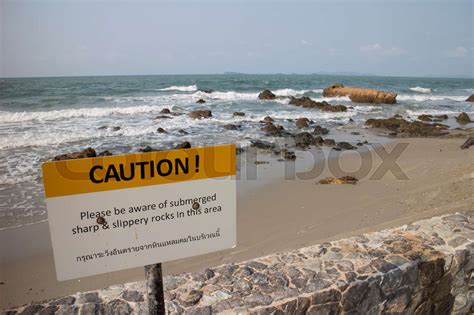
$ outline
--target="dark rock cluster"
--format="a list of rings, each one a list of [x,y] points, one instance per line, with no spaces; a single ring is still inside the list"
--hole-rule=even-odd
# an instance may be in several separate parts
[[[343,112],[347,111],[347,107],[343,105],[332,105],[325,101],[319,102],[315,101],[308,97],[304,96],[300,98],[292,98],[289,102],[290,105],[300,106],[304,108],[314,108],[318,109],[322,111],[335,112]]]
[[[59,155],[54,157],[54,161],[68,160],[73,159],[80,159],[85,158],[96,157],[97,156],[96,151],[92,148],[89,147],[81,151],[70,153]]]
[[[411,122],[401,118],[389,118],[385,119],[368,119],[365,124],[370,127],[376,128],[383,129],[394,132],[395,135],[400,134],[410,136],[431,137],[435,137],[444,135],[448,134],[447,130],[448,126],[442,124],[434,123],[431,124],[418,121]]]

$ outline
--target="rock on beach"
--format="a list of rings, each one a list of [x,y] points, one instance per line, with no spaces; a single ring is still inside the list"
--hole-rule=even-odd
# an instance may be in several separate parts
[[[323,90],[323,97],[335,97],[348,96],[353,102],[360,103],[388,104],[395,104],[397,95],[396,93],[373,89],[354,87],[346,87],[342,84],[333,84]]]

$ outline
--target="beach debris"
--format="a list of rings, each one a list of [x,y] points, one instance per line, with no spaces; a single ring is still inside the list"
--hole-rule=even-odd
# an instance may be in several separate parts
[[[448,134],[447,130],[448,126],[441,124],[435,123],[431,124],[425,123],[418,121],[411,122],[403,119],[395,118],[390,118],[386,119],[368,119],[365,124],[366,125],[374,128],[385,129],[395,133],[394,135],[403,134],[410,136],[439,136]]]
[[[472,120],[470,118],[467,113],[463,112],[456,117],[457,122],[460,124],[467,124],[472,122]]]
[[[396,93],[373,89],[354,87],[345,87],[343,84],[337,83],[328,87],[323,90],[323,97],[333,97],[348,96],[352,102],[361,103],[390,104],[395,104],[397,95]]]
[[[267,141],[257,140],[251,140],[251,145],[249,146],[255,148],[259,149],[270,150],[274,148],[275,146],[274,144]]]
[[[343,184],[356,184],[358,181],[358,179],[354,177],[350,176],[344,176],[339,178],[331,177],[327,177],[323,179],[322,179],[317,183],[322,184],[338,184],[336,185]]]
[[[210,110],[195,110],[197,111],[193,111],[188,114],[189,117],[195,119],[199,119],[212,117],[212,114]]]
[[[306,132],[303,132],[296,134],[294,138],[295,140],[295,145],[299,147],[304,147],[302,148],[315,144],[315,139],[310,133]]]
[[[329,133],[329,130],[319,125],[317,125],[314,129],[313,133],[316,135],[325,135]]]
[[[334,112],[345,112],[347,111],[347,107],[343,105],[332,105],[325,101],[319,102],[317,102],[308,97],[304,96],[300,98],[296,98],[292,97],[289,102],[290,105],[300,106],[304,108],[315,108],[319,109],[323,111]]]
[[[268,161],[258,161],[258,160],[253,163],[257,165],[266,164],[270,164],[270,162]]]
[[[259,92],[258,98],[261,100],[272,100],[276,99],[276,95],[271,92],[272,91],[265,89],[267,90],[263,90],[260,94]]]
[[[190,142],[186,141],[183,142],[175,146],[175,149],[186,149],[191,148],[191,146]]]
[[[346,150],[354,150],[358,148],[354,146],[347,142],[338,142],[337,145],[338,148]]]
[[[171,114],[171,110],[167,108],[163,108],[160,112],[160,113],[167,114]]]
[[[197,102],[196,100],[196,103],[201,104],[206,103],[206,101],[205,100],[201,98],[201,100],[200,98]]]
[[[424,114],[418,116],[418,120],[429,122],[439,122],[448,119],[448,116],[446,115],[428,115]]]
[[[473,94],[469,96],[466,100],[466,102],[474,102],[474,94]]]
[[[225,124],[227,125],[223,125],[223,128],[227,130],[237,130],[241,128],[241,126],[240,125],[230,124]]]
[[[166,130],[160,127],[157,129],[158,134],[159,133],[166,133],[164,134],[168,133]]]
[[[55,156],[53,159],[55,161],[67,160],[74,159],[79,159],[83,158],[96,157],[96,152],[93,148],[89,147],[81,151],[70,153]]]
[[[267,136],[274,136],[278,137],[283,135],[284,131],[284,129],[282,126],[273,124],[273,123],[270,122],[265,124],[265,126],[261,128],[262,132],[263,130]]]
[[[300,118],[296,120],[295,124],[297,128],[304,128],[309,126],[310,120],[307,118]]]
[[[469,147],[474,145],[474,137],[470,136],[472,137],[470,137],[461,145],[461,149],[468,149]]]
[[[234,112],[233,115],[233,117],[244,116],[245,116],[245,113],[243,112]]]

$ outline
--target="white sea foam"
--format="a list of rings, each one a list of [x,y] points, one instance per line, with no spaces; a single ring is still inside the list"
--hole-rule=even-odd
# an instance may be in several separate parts
[[[442,95],[417,95],[401,94],[397,96],[397,101],[415,101],[419,102],[428,101],[441,101],[445,100],[460,101],[464,101],[468,97],[464,96]]]
[[[196,99],[206,99],[227,100],[237,100],[246,99],[248,100],[257,99],[259,93],[241,92],[229,91],[225,92],[221,92],[215,91],[211,93],[207,93],[200,91],[196,91],[198,92],[193,93],[193,98]]]
[[[177,91],[188,92],[192,92],[197,91],[197,86],[195,85],[191,85],[189,86],[172,86],[160,89],[157,90],[162,91]]]
[[[280,89],[273,91],[272,91],[275,95],[280,96],[292,96],[303,95],[303,94],[308,92],[310,90],[296,90],[288,88],[284,89]]]
[[[299,96],[309,92],[312,92],[317,94],[323,92],[323,89],[319,89],[303,90],[297,90],[289,88],[284,88],[286,89],[279,89],[272,91],[275,95],[280,96]]]
[[[432,92],[431,88],[415,87],[411,87],[410,90],[421,93],[430,93]]]
[[[152,106],[144,105],[142,106],[120,107],[92,108],[84,108],[34,112],[10,112],[0,111],[0,123],[10,123],[32,121],[44,121],[65,119],[74,118],[78,118],[99,117],[115,115],[130,115],[155,112],[159,111],[166,106]]]
[[[383,109],[385,109],[381,106],[377,106],[371,105],[372,106],[355,105],[357,106],[353,106],[354,110],[359,113],[366,114],[383,113]]]
[[[406,110],[406,113],[410,116],[429,115],[457,115],[461,112],[459,111],[448,110],[428,109],[422,109],[418,110]],[[473,113],[474,113],[474,112],[471,112],[467,111],[468,114]]]
[[[196,91],[198,92],[193,93],[193,99],[205,99],[228,100],[238,100],[245,99],[249,100],[258,98],[259,92],[243,92],[229,91],[223,92],[219,91],[215,91],[211,93],[207,93],[200,91]],[[296,90],[288,88],[283,89],[279,89],[272,91],[275,95],[280,96],[300,96],[308,92],[318,93],[322,93],[322,89],[304,90]]]
[[[332,102],[345,101],[349,102],[351,101],[349,97],[347,96],[343,96],[339,97],[339,96],[337,97],[314,97],[310,98],[314,100],[314,101],[323,102],[321,101]]]
[[[0,138],[0,149],[9,149],[25,147],[44,147],[56,145],[63,143],[85,140],[92,140],[98,136],[91,133],[80,132],[81,135],[79,136],[77,131],[71,130],[68,132],[58,133],[53,130],[49,131],[51,132],[35,133],[25,133],[16,135],[10,135]]]
[[[0,138],[0,149],[14,149],[28,147],[51,147],[68,143],[75,143],[86,140],[99,142],[103,139],[115,137],[118,143],[135,143],[140,141],[142,137],[148,137],[156,133],[157,128],[161,127],[168,131],[178,130],[185,126],[188,128],[197,128],[201,130],[209,129],[217,119],[213,118],[202,120],[194,120],[187,117],[187,114],[170,119],[150,121],[148,117],[134,117],[133,122],[127,117],[122,117],[122,119],[114,119],[114,124],[123,126],[120,130],[115,132],[109,129],[97,130],[96,126],[100,126],[102,122],[95,121],[93,128],[86,119],[81,121],[77,120],[73,125],[66,120],[55,123],[51,128],[47,127],[43,124],[39,125],[37,132],[25,132],[9,133]],[[160,134],[160,141],[164,141],[173,140],[176,135],[168,134]],[[16,162],[12,164],[19,165]]]
[[[3,174],[5,175],[0,175],[0,185],[4,185],[7,184],[11,185],[21,183],[32,182],[38,179],[36,178],[38,177],[31,175],[20,174],[22,175],[20,176],[7,175]]]

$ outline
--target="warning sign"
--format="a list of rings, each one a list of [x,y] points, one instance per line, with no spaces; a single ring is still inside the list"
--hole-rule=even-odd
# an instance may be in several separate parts
[[[214,147],[144,153],[43,163],[43,175],[49,223],[58,280],[65,280],[173,260],[230,248],[236,245],[236,192],[235,175],[236,165],[234,144]]]

